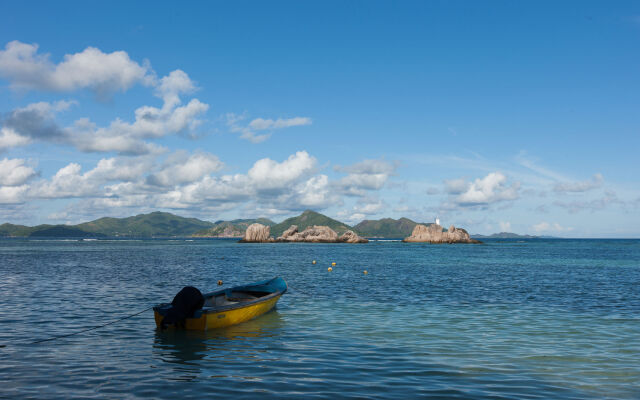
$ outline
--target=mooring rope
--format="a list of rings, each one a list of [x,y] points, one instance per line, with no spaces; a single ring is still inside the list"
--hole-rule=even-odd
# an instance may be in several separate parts
[[[50,338],[39,340],[29,344],[37,344],[49,341],[57,340],[58,339],[76,335],[108,326],[138,315],[143,313],[153,308],[153,305],[147,308],[134,314],[129,315],[113,321],[106,323],[102,325],[89,328],[80,331],[74,332],[68,334],[56,336]]]

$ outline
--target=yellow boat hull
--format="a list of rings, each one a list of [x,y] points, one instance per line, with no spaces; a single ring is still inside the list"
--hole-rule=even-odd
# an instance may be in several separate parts
[[[206,330],[226,327],[247,321],[257,317],[269,311],[274,307],[281,296],[281,294],[267,300],[232,309],[219,311],[211,310],[203,310],[200,316],[196,318],[186,318],[184,329],[206,331]],[[154,316],[157,328],[160,328],[164,318],[159,312],[154,310]]]

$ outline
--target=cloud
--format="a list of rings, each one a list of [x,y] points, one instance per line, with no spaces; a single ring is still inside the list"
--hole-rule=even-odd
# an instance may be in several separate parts
[[[331,205],[339,204],[342,201],[333,193],[329,183],[329,178],[325,175],[319,175],[312,177],[298,186],[296,197],[297,199],[297,208],[325,208]]]
[[[429,187],[426,191],[427,195],[436,195],[440,193],[440,190],[438,188],[434,187]]]
[[[354,207],[354,212],[367,215],[374,215],[379,213],[389,206],[383,201],[379,199],[361,199]]]
[[[69,109],[75,102],[71,101],[58,101],[53,103],[43,102],[33,103],[21,108],[18,108],[6,114],[2,121],[2,134],[0,137],[0,147],[9,148],[27,144],[35,140],[58,141],[62,141],[66,135],[65,131],[56,124],[55,119],[55,114]]]
[[[240,115],[232,113],[226,114],[227,125],[232,133],[241,133],[240,137],[248,140],[254,143],[259,143],[264,141],[269,138],[274,130],[298,126],[311,125],[313,120],[307,117],[295,117],[287,119],[279,118],[275,120],[269,119],[257,118],[251,121],[246,125],[242,125],[241,122],[246,119],[246,115]],[[257,134],[261,131],[270,131],[267,133]]]
[[[28,185],[21,185],[19,186],[0,186],[0,204],[19,204],[24,203],[25,199],[25,195],[28,189]]]
[[[38,90],[60,92],[71,91],[88,88],[100,95],[104,95],[118,91],[126,91],[136,83],[149,84],[153,83],[153,76],[148,65],[141,65],[131,60],[125,51],[115,51],[111,53],[105,53],[95,47],[88,47],[81,52],[65,55],[62,62],[55,64],[49,60],[49,54],[38,54],[38,45],[23,43],[19,41],[12,41],[7,43],[4,50],[0,50],[0,75],[10,81],[10,87],[15,90]]]
[[[296,117],[292,118],[286,119],[279,118],[275,120],[269,119],[258,118],[251,121],[248,125],[249,128],[256,131],[264,130],[279,129],[291,127],[298,126],[310,125],[312,122],[310,118],[306,117]]]
[[[68,198],[94,196],[98,194],[97,190],[99,182],[90,180],[87,176],[81,174],[81,166],[76,163],[71,163],[57,171],[50,181],[42,181],[35,184],[30,191],[30,196],[38,198]]]
[[[39,140],[71,145],[84,152],[116,152],[122,154],[136,155],[162,152],[163,148],[144,140],[161,138],[170,135],[192,132],[202,124],[200,116],[208,111],[209,105],[193,98],[184,105],[179,96],[196,91],[196,85],[184,71],[177,69],[158,80],[148,65],[141,65],[131,60],[126,52],[118,51],[106,54],[95,48],[89,47],[82,52],[65,56],[63,61],[58,64],[51,63],[48,55],[37,54],[38,46],[14,41],[7,44],[5,50],[0,50],[0,75],[10,80],[12,88],[46,90],[61,92],[87,88],[100,95],[109,94],[119,90],[124,91],[136,83],[154,87],[154,94],[163,100],[162,107],[143,106],[135,109],[133,123],[117,118],[107,126],[99,127],[88,118],[79,118],[73,125],[63,128],[56,123],[55,114],[67,109],[76,102],[68,101],[34,103],[10,112],[3,119],[0,126],[0,150],[27,144]]]
[[[372,215],[378,214],[389,207],[384,201],[376,198],[361,198],[352,208],[351,210],[343,210],[338,213],[338,217],[345,221],[353,224],[359,222]]]
[[[119,186],[132,182],[142,181],[143,176],[154,166],[153,158],[144,156],[142,157],[118,157],[101,159],[94,168],[82,174],[82,167],[76,163],[70,163],[57,171],[55,175],[49,180],[42,180],[32,183],[28,195],[33,198],[75,198],[113,196],[109,188],[102,185],[112,182],[118,182]]]
[[[270,214],[284,214],[291,210],[299,210],[311,207],[321,208],[340,203],[339,198],[331,189],[327,175],[314,175],[316,160],[305,151],[299,151],[281,162],[266,158],[256,161],[246,174],[225,175],[218,177],[207,175],[197,181],[181,186],[156,197],[163,206],[173,208],[218,207],[225,203],[235,206],[241,203],[252,204],[251,209],[270,210]]]
[[[562,182],[555,185],[553,189],[556,192],[585,192],[602,186],[604,180],[601,174],[594,174],[591,179],[586,181],[570,182]]]
[[[447,180],[444,181],[446,193],[455,195],[463,193],[469,189],[470,183],[463,178]]]
[[[183,94],[190,93],[196,90],[196,85],[184,71],[178,69],[173,71],[168,75],[160,79],[159,84],[156,89],[157,95],[164,100],[167,105],[172,106],[180,102],[178,95]]]
[[[507,185],[507,180],[506,176],[499,172],[492,172],[485,177],[466,184],[466,190],[459,191],[462,187],[461,183],[456,181],[454,185],[448,184],[448,190],[454,190],[448,193],[455,194],[460,193],[452,199],[458,206],[484,206],[499,202],[514,200],[519,197],[519,193],[520,184],[517,182]]]
[[[565,181],[566,179],[563,175],[544,167],[540,166],[523,151],[521,151],[517,156],[516,154],[515,160],[518,164],[526,168],[540,176],[546,178],[546,181],[550,180],[555,181]]]
[[[147,178],[147,182],[153,185],[169,187],[195,181],[211,173],[218,171],[223,168],[224,164],[220,161],[218,157],[212,154],[201,152],[197,152],[191,155],[183,151],[179,151],[170,156],[165,162],[162,170],[152,174]]]
[[[68,137],[68,142],[80,151],[87,152],[114,152],[125,155],[159,154],[165,149],[155,144],[146,142],[138,138],[132,137],[126,134],[118,134],[104,128],[98,128],[94,123],[87,119],[83,118],[76,121],[74,125],[70,129],[71,133]]]
[[[397,167],[397,163],[391,163],[384,160],[377,159],[370,159],[346,167],[338,166],[334,168],[336,171],[349,173],[348,175],[339,180],[336,185],[343,193],[352,196],[365,196],[367,191],[378,190],[382,188],[392,174],[394,174]]]
[[[160,163],[155,155],[107,158],[100,160],[94,168],[84,173],[78,163],[71,163],[58,171],[53,177],[34,182],[27,192],[28,198],[82,198],[78,207],[88,212],[102,213],[113,208],[124,207],[137,210],[168,209],[190,210],[194,213],[202,213],[206,210],[215,211],[226,210],[243,205],[253,210],[270,210],[280,214],[312,207],[318,209],[341,203],[339,195],[335,193],[327,176],[322,174],[314,175],[316,160],[305,151],[299,151],[280,162],[267,158],[256,161],[246,174],[214,176],[225,166],[215,155],[202,152],[188,153],[179,151],[169,155]]]
[[[201,102],[197,99],[192,99],[186,105],[181,104],[180,94],[195,91],[195,85],[183,71],[176,70],[161,79],[155,93],[159,97],[163,99],[163,106],[159,108],[150,106],[142,106],[134,111],[135,121],[127,122],[117,118],[106,127],[99,127],[88,118],[80,118],[71,126],[61,129],[57,127],[53,121],[51,112],[41,119],[48,124],[41,123],[41,127],[49,127],[64,139],[64,143],[69,144],[84,152],[115,152],[128,155],[139,155],[163,152],[162,148],[156,144],[145,141],[145,139],[155,139],[194,130],[203,122],[198,118],[208,110],[209,105]]]
[[[3,120],[0,130],[0,150],[24,145],[37,141],[43,141],[74,146],[78,150],[86,152],[114,152],[131,155],[136,155],[163,152],[160,146],[141,140],[148,137],[159,137],[180,132],[198,124],[195,116],[209,108],[195,99],[186,106],[166,109],[160,109],[145,106],[136,110],[136,122],[130,124],[117,119],[107,128],[99,128],[87,118],[79,118],[72,126],[60,127],[55,120],[56,114],[66,110],[76,102],[70,101],[60,101],[52,103],[42,102],[30,104],[25,107],[16,109],[8,113]]]
[[[592,211],[602,210],[611,205],[618,204],[616,205],[625,206],[625,201],[619,199],[616,193],[612,191],[606,191],[602,197],[590,200],[579,200],[567,202],[557,201],[552,204],[565,209],[570,213],[576,213],[587,210]]]
[[[15,147],[27,145],[31,142],[31,139],[28,137],[20,135],[14,130],[9,128],[4,127],[0,127],[0,151],[2,151]]]
[[[538,233],[547,232],[568,232],[574,229],[571,227],[564,227],[557,223],[551,223],[544,221],[539,223],[532,226],[533,230]]]
[[[316,159],[308,154],[306,151],[298,151],[286,160],[280,163],[268,158],[258,160],[248,172],[248,177],[251,181],[253,186],[260,190],[280,189],[288,186],[293,182],[306,175],[312,172],[316,164]]]
[[[509,222],[500,221],[499,224],[501,232],[510,232],[512,228],[511,227],[511,223]]]
[[[0,161],[0,186],[21,186],[31,178],[36,175],[36,171],[29,166],[25,165],[25,159],[11,159],[5,158]]]
[[[194,98],[185,105],[181,105],[179,97],[181,87],[171,87],[172,91],[163,90],[158,93],[163,97],[164,103],[162,108],[144,106],[135,110],[135,121],[131,123],[116,119],[107,127],[97,127],[87,119],[77,121],[73,129],[74,135],[74,142],[78,148],[84,151],[114,151],[125,153],[139,154],[149,152],[150,149],[142,145],[141,139],[158,138],[195,129],[201,122],[196,118],[207,111],[209,106]]]
[[[343,218],[348,222],[354,224],[364,220],[367,216],[363,213],[355,213],[351,214],[346,213],[339,215],[339,216]]]

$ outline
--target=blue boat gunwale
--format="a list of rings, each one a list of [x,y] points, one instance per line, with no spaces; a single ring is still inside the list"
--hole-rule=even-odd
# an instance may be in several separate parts
[[[249,284],[218,290],[203,294],[204,299],[222,294],[229,295],[234,291],[238,291],[250,289],[256,289],[262,286],[268,288],[270,283],[275,283],[274,291],[264,296],[259,297],[254,300],[239,302],[236,304],[225,305],[214,307],[203,307],[195,312],[193,318],[199,318],[204,314],[208,314],[244,308],[268,301],[285,293],[288,288],[286,281],[280,277],[275,277],[270,279],[264,280]],[[168,311],[172,303],[162,303],[153,307],[153,310],[164,316],[164,312]],[[267,289],[265,293],[269,292]]]

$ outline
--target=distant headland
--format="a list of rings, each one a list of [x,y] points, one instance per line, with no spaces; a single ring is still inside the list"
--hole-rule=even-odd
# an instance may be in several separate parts
[[[367,239],[384,238],[405,239],[409,241],[428,241],[434,243],[446,243],[453,242],[450,231],[441,227],[436,228],[434,223],[419,223],[406,218],[395,219],[385,218],[378,220],[365,220],[353,226],[344,223],[311,210],[306,210],[301,214],[278,223],[267,218],[224,220],[212,222],[178,216],[167,212],[155,212],[123,218],[106,217],[74,225],[45,225],[29,226],[6,223],[0,225],[0,237],[61,238],[186,238],[243,238],[249,226],[253,224],[259,224],[270,229],[267,237],[272,236],[274,241],[303,241],[363,243]],[[427,237],[414,230],[420,225],[424,230],[445,233],[439,240],[431,236]],[[488,237],[509,238],[537,238],[533,236],[524,236],[506,233]],[[462,238],[464,243],[468,243],[466,229],[454,228],[458,238]],[[471,235],[468,240],[488,238],[480,235]],[[431,240],[417,240],[421,238]]]

